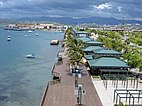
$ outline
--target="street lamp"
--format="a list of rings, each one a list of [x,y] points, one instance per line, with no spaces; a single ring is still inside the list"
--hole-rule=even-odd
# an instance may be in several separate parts
[[[75,94],[77,97],[77,105],[75,106],[84,106],[82,103],[82,95],[86,94],[82,92],[86,90],[84,90],[82,89],[82,85],[79,85],[78,82],[78,78],[81,78],[81,70],[78,65],[74,68],[73,75],[75,78]]]
[[[82,96],[86,94],[86,90],[82,88],[82,85],[78,85],[78,88],[74,90],[76,91],[74,92],[77,97],[77,104],[74,106],[86,106],[82,104]]]
[[[78,78],[81,78],[81,74],[79,69],[75,69],[74,73],[73,74],[75,78],[75,87],[78,87]]]

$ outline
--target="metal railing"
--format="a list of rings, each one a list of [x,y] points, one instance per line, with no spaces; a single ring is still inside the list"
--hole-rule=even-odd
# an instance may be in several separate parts
[[[44,100],[45,102],[45,99],[49,86],[52,85],[60,83],[60,80],[62,79],[58,79],[50,81],[49,81],[46,86],[44,92],[39,106],[43,106]]]
[[[119,103],[123,101],[121,101],[122,98],[125,99],[125,102],[130,104],[128,105],[131,106],[129,105],[134,106],[135,106],[135,99],[137,99],[138,104],[140,101],[141,98],[142,100],[142,90],[134,89],[117,89],[115,90],[114,91],[113,103],[114,101],[117,105],[119,100]],[[141,102],[140,105],[142,105]]]

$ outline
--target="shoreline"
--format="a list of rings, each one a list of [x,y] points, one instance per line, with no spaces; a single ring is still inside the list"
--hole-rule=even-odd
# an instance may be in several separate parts
[[[65,32],[66,31],[68,27],[63,25],[53,24],[45,23],[47,24],[40,24],[37,23],[33,24],[9,24],[1,27],[4,28],[6,30],[13,30],[18,31],[33,30],[48,30],[60,32]]]

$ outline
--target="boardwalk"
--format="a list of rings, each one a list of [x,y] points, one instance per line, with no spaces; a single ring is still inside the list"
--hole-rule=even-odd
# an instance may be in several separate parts
[[[71,76],[66,65],[67,60],[65,57],[63,60],[63,64],[55,66],[53,72],[61,73],[61,79],[60,83],[49,85],[47,92],[45,94],[45,98],[43,98],[41,105],[42,106],[75,106],[77,103],[76,96],[74,94],[74,83],[75,81],[74,76]],[[85,69],[84,70],[85,72],[83,73],[82,78],[79,79],[79,84],[83,85],[83,88],[86,89],[86,95],[83,96],[83,104],[86,106],[102,106],[102,104],[91,80],[89,75]]]

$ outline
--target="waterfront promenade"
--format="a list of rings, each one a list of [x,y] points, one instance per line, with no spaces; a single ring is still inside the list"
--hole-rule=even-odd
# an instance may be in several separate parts
[[[42,99],[40,106],[75,106],[77,103],[77,99],[75,95],[74,96],[75,80],[74,76],[71,75],[69,71],[69,67],[66,65],[67,61],[67,57],[63,57],[63,63],[58,65],[55,65],[52,72],[55,73],[60,73],[60,82],[56,82],[55,84],[48,84],[48,86],[45,91],[45,93]],[[80,83],[86,91],[86,93],[87,94],[83,95],[82,100],[83,105],[88,106],[102,106],[102,104],[95,88],[87,71],[85,67],[83,65],[83,71],[84,71],[81,78],[78,81],[79,85]]]

